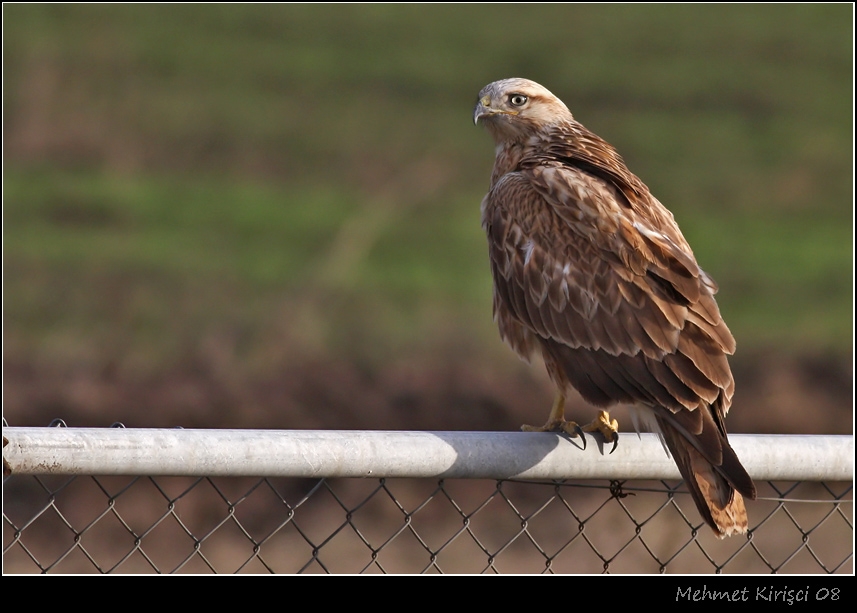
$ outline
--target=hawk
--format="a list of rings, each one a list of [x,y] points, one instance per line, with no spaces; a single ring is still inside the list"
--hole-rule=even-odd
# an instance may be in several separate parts
[[[724,421],[733,398],[734,382],[726,356],[734,352],[735,342],[720,313],[714,298],[718,285],[699,267],[673,216],[626,166],[616,149],[576,121],[565,104],[544,87],[528,79],[514,78],[492,82],[479,92],[473,122],[484,124],[496,142],[496,157],[488,192],[482,202],[482,223],[487,234],[494,286],[493,309],[502,339],[525,361],[538,350],[558,391],[547,423],[542,427],[523,426],[528,431],[562,430],[574,436],[582,429],[564,419],[565,396],[572,386],[592,405],[635,404],[644,422],[659,434],[677,464],[702,517],[720,538],[748,530],[744,498],[755,499],[755,485],[728,442]],[[598,419],[583,430],[603,432],[608,441],[615,441],[617,424],[602,410]]]

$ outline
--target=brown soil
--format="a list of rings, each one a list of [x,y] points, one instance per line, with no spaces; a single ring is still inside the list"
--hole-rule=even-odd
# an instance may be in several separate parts
[[[370,368],[333,358],[292,364],[275,377],[262,379],[224,376],[223,371],[202,360],[189,362],[172,371],[143,378],[119,373],[111,367],[95,370],[34,363],[7,354],[4,365],[4,415],[10,426],[42,426],[59,417],[73,427],[103,427],[119,421],[130,427],[434,430],[515,430],[523,423],[535,423],[546,417],[553,391],[540,363],[530,366],[510,360],[492,364],[473,356],[455,359],[421,358]],[[772,353],[737,357],[732,361],[737,386],[736,397],[727,422],[730,432],[771,433],[843,434],[852,432],[853,398],[853,367],[849,358],[780,356]],[[579,399],[572,399],[568,414],[587,421],[593,409]],[[631,428],[628,420],[620,429]]]

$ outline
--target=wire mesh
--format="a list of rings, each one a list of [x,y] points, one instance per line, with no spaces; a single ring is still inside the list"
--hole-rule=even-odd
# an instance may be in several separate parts
[[[851,483],[775,482],[759,483],[759,499],[748,505],[752,527],[747,536],[718,540],[701,521],[682,482],[532,482],[455,479],[340,479],[32,476],[10,476],[4,484],[3,559],[6,573],[801,573],[853,573],[853,508]]]

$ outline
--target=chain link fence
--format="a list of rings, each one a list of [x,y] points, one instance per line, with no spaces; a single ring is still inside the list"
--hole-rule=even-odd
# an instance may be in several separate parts
[[[456,470],[473,471],[469,465],[435,478],[400,478],[392,469],[368,478],[330,476],[308,477],[289,467],[293,477],[220,476],[224,471],[208,465],[215,476],[168,476],[175,468],[162,468],[157,476],[93,476],[79,472],[73,462],[41,461],[41,468],[19,468],[25,464],[6,443],[18,428],[4,430],[4,469],[13,473],[4,480],[3,557],[5,573],[745,573],[853,573],[853,484],[842,481],[759,481],[746,449],[738,451],[757,481],[759,499],[748,503],[751,529],[748,535],[718,540],[699,517],[685,487],[679,479],[517,479],[457,478]],[[351,467],[362,463],[352,438],[385,440],[380,433],[341,433]],[[91,448],[77,446],[72,455],[78,458],[100,455]],[[607,452],[592,453],[596,467],[613,461]],[[628,435],[619,445],[639,455]],[[852,437],[834,437],[845,440],[845,452],[853,454]],[[587,454],[573,449],[584,471]],[[308,464],[320,464],[304,450],[300,454]],[[511,435],[486,433],[472,440]],[[290,459],[278,455],[273,462],[289,465]],[[188,452],[185,464],[199,462]]]

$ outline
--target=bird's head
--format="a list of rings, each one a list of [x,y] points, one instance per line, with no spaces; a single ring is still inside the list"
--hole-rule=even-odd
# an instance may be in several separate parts
[[[474,111],[474,123],[482,122],[492,134],[497,142],[520,141],[530,136],[535,131],[560,122],[572,120],[572,116],[566,105],[548,90],[537,83],[523,78],[511,78],[490,83],[480,91]]]

